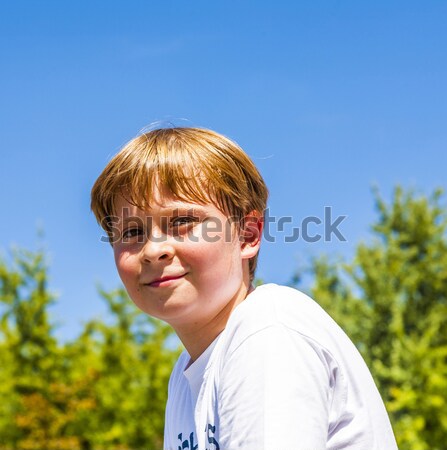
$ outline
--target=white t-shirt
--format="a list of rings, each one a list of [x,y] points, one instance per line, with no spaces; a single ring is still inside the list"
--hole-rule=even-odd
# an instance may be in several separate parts
[[[292,288],[270,284],[256,288],[233,312],[225,329],[197,360],[187,368],[190,356],[183,351],[174,369],[169,384],[165,428],[164,450],[329,450],[393,450],[397,448],[386,410],[368,369],[358,351],[343,331],[318,304],[304,294]]]

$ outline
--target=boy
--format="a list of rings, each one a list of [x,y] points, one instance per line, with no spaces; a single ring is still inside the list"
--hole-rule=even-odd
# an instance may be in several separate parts
[[[131,298],[141,310],[170,324],[185,346],[170,378],[166,413],[164,449],[169,450],[263,450],[318,450],[322,449],[389,450],[397,448],[384,406],[366,365],[352,343],[335,323],[314,301],[294,289],[270,284],[254,289],[252,284],[263,228],[263,218],[268,192],[262,177],[248,156],[232,141],[212,131],[193,128],[156,129],[131,141],[109,163],[94,185],[92,192],[92,209],[111,240],[119,274]]]

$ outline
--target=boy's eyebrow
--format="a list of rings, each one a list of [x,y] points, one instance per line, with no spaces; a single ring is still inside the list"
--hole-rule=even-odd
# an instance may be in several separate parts
[[[166,205],[160,208],[156,215],[159,215],[169,217],[174,213],[189,214],[205,214],[207,210],[205,205],[176,204],[175,204],[170,205]],[[126,224],[130,222],[137,222],[141,220],[142,214],[135,214],[133,215],[125,215],[124,217],[120,216],[119,220],[122,224]],[[152,217],[152,213],[151,215],[150,212],[144,212],[144,217]]]
[[[180,209],[185,209],[192,210],[197,208],[198,209],[205,209],[207,205],[203,205],[198,203],[192,203],[180,200],[173,200],[167,203],[159,203],[158,205],[162,210],[165,209],[171,210]]]
[[[207,211],[207,204],[203,204],[185,201],[179,200],[174,199],[167,202],[157,204],[159,211],[163,212],[164,211],[174,211],[178,210],[185,211],[192,211],[196,210],[201,211]]]
[[[141,217],[139,216],[128,216],[123,218],[119,221],[123,224],[126,225],[131,222],[133,222],[137,223],[141,221]]]

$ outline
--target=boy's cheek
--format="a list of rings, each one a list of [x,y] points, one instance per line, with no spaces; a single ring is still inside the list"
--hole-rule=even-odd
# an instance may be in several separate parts
[[[216,219],[215,221],[204,222],[203,226],[195,230],[189,237],[189,241],[193,243],[199,243],[206,247],[210,246],[215,250],[218,246],[222,247],[226,245],[234,245],[238,237],[233,226],[223,223],[221,221]]]
[[[118,248],[114,253],[115,261],[116,266],[119,274],[123,281],[128,278],[132,276],[136,271],[135,265],[132,260],[131,256],[127,252],[121,251],[120,252]]]
[[[118,245],[114,245],[113,249],[114,253],[114,258],[116,267],[119,269],[122,253],[118,247],[116,246]]]
[[[223,223],[223,219],[216,217],[210,217],[205,221],[201,224],[200,231],[200,236],[201,240],[207,243],[211,244],[217,242],[222,239],[224,234],[225,224]]]
[[[140,287],[135,276],[135,272],[129,270],[125,267],[118,267],[118,274],[127,292],[133,301],[133,297],[139,293]]]

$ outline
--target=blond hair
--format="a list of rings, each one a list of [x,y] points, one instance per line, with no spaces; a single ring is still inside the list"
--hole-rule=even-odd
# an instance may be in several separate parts
[[[174,197],[180,200],[197,202],[203,204],[212,201],[221,211],[230,216],[237,223],[242,223],[245,217],[255,211],[263,216],[266,206],[268,191],[263,179],[253,162],[239,146],[229,139],[217,133],[206,129],[174,127],[154,130],[143,134],[130,141],[107,165],[93,186],[91,196],[91,207],[97,220],[111,238],[112,226],[110,219],[114,213],[114,204],[117,196],[125,196],[128,201],[143,210],[150,207],[155,186],[162,186],[168,189]],[[257,261],[257,255],[249,261],[250,279],[253,279]]]

